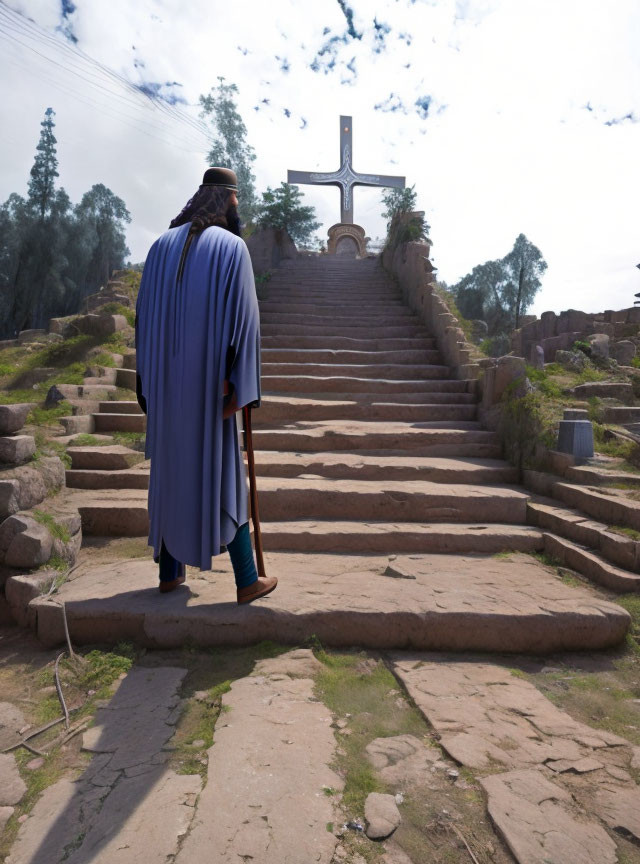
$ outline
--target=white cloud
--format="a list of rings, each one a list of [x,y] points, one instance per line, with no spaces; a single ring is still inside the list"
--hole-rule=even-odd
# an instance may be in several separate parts
[[[629,305],[640,283],[635,265],[640,258],[636,214],[640,193],[640,123],[624,119],[629,113],[640,119],[640,68],[636,48],[640,40],[640,8],[634,0],[443,0],[349,0],[358,39],[348,36],[348,21],[337,0],[301,4],[291,0],[216,2],[209,0],[142,0],[134,5],[126,0],[75,0],[76,10],[67,17],[81,51],[132,81],[177,82],[191,106],[223,75],[240,87],[239,106],[258,156],[256,171],[260,190],[286,179],[287,168],[332,170],[338,166],[338,115],[353,114],[355,167],[362,172],[405,174],[432,226],[433,254],[441,276],[451,283],[482,261],[506,254],[520,231],[540,247],[550,266],[534,311],[575,307],[592,311]],[[85,63],[9,28],[0,4],[0,36],[13,36],[13,45],[0,53],[3,87],[0,198],[25,189],[43,112],[49,104],[56,109],[61,181],[74,201],[94,182],[104,182],[125,200],[134,217],[128,235],[133,259],[138,261],[197,186],[205,165],[204,141],[191,126],[173,121],[112,79],[103,79]],[[360,188],[355,192],[355,217],[372,237],[384,234],[379,191]],[[61,22],[61,4],[52,0],[11,0],[10,4],[53,35]],[[304,190],[326,228],[339,219],[339,190],[309,187]],[[423,97],[432,99],[425,120],[415,102]],[[59,66],[36,55],[27,44],[54,58]],[[398,107],[396,111],[373,110],[379,102]]]

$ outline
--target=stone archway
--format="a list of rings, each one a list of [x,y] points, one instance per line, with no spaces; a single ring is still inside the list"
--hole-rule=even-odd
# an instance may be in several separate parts
[[[338,223],[330,227],[328,233],[329,237],[327,250],[328,254],[344,256],[345,257],[365,257],[367,253],[366,250],[366,239],[364,229],[359,225],[344,223]]]

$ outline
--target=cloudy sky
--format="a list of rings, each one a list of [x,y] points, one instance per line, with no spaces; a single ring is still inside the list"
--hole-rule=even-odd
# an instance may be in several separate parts
[[[229,0],[0,0],[0,72],[3,94],[0,110],[0,200],[15,191],[24,195],[45,108],[56,110],[60,181],[75,202],[93,183],[103,182],[125,200],[133,218],[127,234],[132,260],[139,261],[199,184],[206,163],[207,137],[198,114],[198,96],[209,91],[220,75],[239,86],[238,105],[257,155],[255,167],[259,191],[286,180],[287,168],[332,171],[338,167],[339,114],[353,115],[355,167],[357,171],[406,175],[431,226],[433,257],[441,278],[453,284],[476,264],[505,255],[521,231],[540,248],[549,265],[534,312],[578,308],[590,311],[629,306],[640,287],[640,233],[640,3],[636,0]],[[355,218],[373,239],[384,235],[379,191],[360,187],[355,193]],[[305,200],[316,207],[324,231],[340,218],[337,188],[306,187]]]

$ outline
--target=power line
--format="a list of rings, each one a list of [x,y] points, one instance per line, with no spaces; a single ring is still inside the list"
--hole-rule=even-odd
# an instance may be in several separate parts
[[[155,129],[177,137],[166,121],[173,124],[178,123],[183,127],[181,135],[188,135],[179,139],[183,145],[191,146],[200,151],[209,147],[209,131],[204,123],[196,121],[185,112],[166,105],[163,100],[145,93],[125,78],[87,55],[43,31],[27,19],[10,9],[0,0],[0,20],[8,30],[0,26],[0,34],[12,44],[17,43],[67,74],[81,78],[83,82],[103,93],[110,99],[124,103],[119,107],[132,107],[137,111],[142,109],[153,110],[157,124],[152,124]],[[52,47],[69,62],[62,63],[15,36],[16,32],[28,40],[34,40],[44,51]],[[134,97],[133,99],[115,91],[108,84],[116,84]],[[80,94],[70,91],[77,99]],[[190,137],[196,131],[199,137]],[[73,60],[79,60],[83,65],[79,65]],[[131,121],[130,115],[123,115]],[[146,124],[152,121],[143,119]],[[157,115],[158,110],[164,117]]]

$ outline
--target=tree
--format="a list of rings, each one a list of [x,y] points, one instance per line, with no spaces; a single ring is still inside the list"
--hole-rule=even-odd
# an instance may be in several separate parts
[[[392,187],[384,190],[381,197],[385,208],[382,214],[387,221],[387,234],[385,247],[396,246],[402,243],[424,239],[428,237],[429,227],[422,212],[416,210],[417,194],[414,186],[400,189]]]
[[[29,184],[29,203],[38,214],[42,222],[52,207],[54,195],[55,180],[59,175],[57,169],[58,164],[56,152],[56,145],[57,141],[53,133],[55,111],[50,107],[45,110],[45,117],[41,124],[41,131],[35,159],[30,173],[31,177]]]
[[[503,258],[486,262],[476,267],[451,288],[459,310],[465,318],[484,320],[487,324],[489,337],[495,341],[495,347],[504,347],[506,335],[519,326],[520,318],[533,301],[541,285],[541,277],[547,267],[540,250],[521,233],[516,239],[513,249]]]
[[[239,213],[242,221],[246,223],[253,222],[256,214],[256,204],[255,177],[251,169],[256,158],[254,150],[247,142],[247,129],[238,111],[234,96],[238,93],[237,85],[225,82],[225,78],[219,75],[217,87],[212,88],[208,96],[201,95],[199,100],[202,107],[201,116],[211,122],[214,129],[214,137],[211,148],[207,156],[210,165],[230,168],[235,171],[238,178]]]
[[[75,219],[88,231],[91,254],[87,262],[84,278],[88,285],[97,290],[108,282],[111,272],[115,269],[121,269],[129,253],[125,236],[125,224],[130,223],[131,218],[124,201],[102,184],[95,184],[83,197],[75,209]]]
[[[302,205],[303,196],[297,186],[282,182],[278,188],[274,189],[268,187],[266,191],[262,193],[262,199],[257,209],[257,224],[264,228],[269,227],[286,231],[297,246],[304,246],[312,240],[313,233],[320,227],[321,223],[316,220],[315,207]]]
[[[531,305],[542,283],[541,278],[548,266],[539,249],[527,239],[525,235],[521,233],[517,237],[512,250],[503,260],[507,281],[503,290],[504,297],[508,297],[509,306],[514,309],[514,328],[519,329],[520,317]]]

